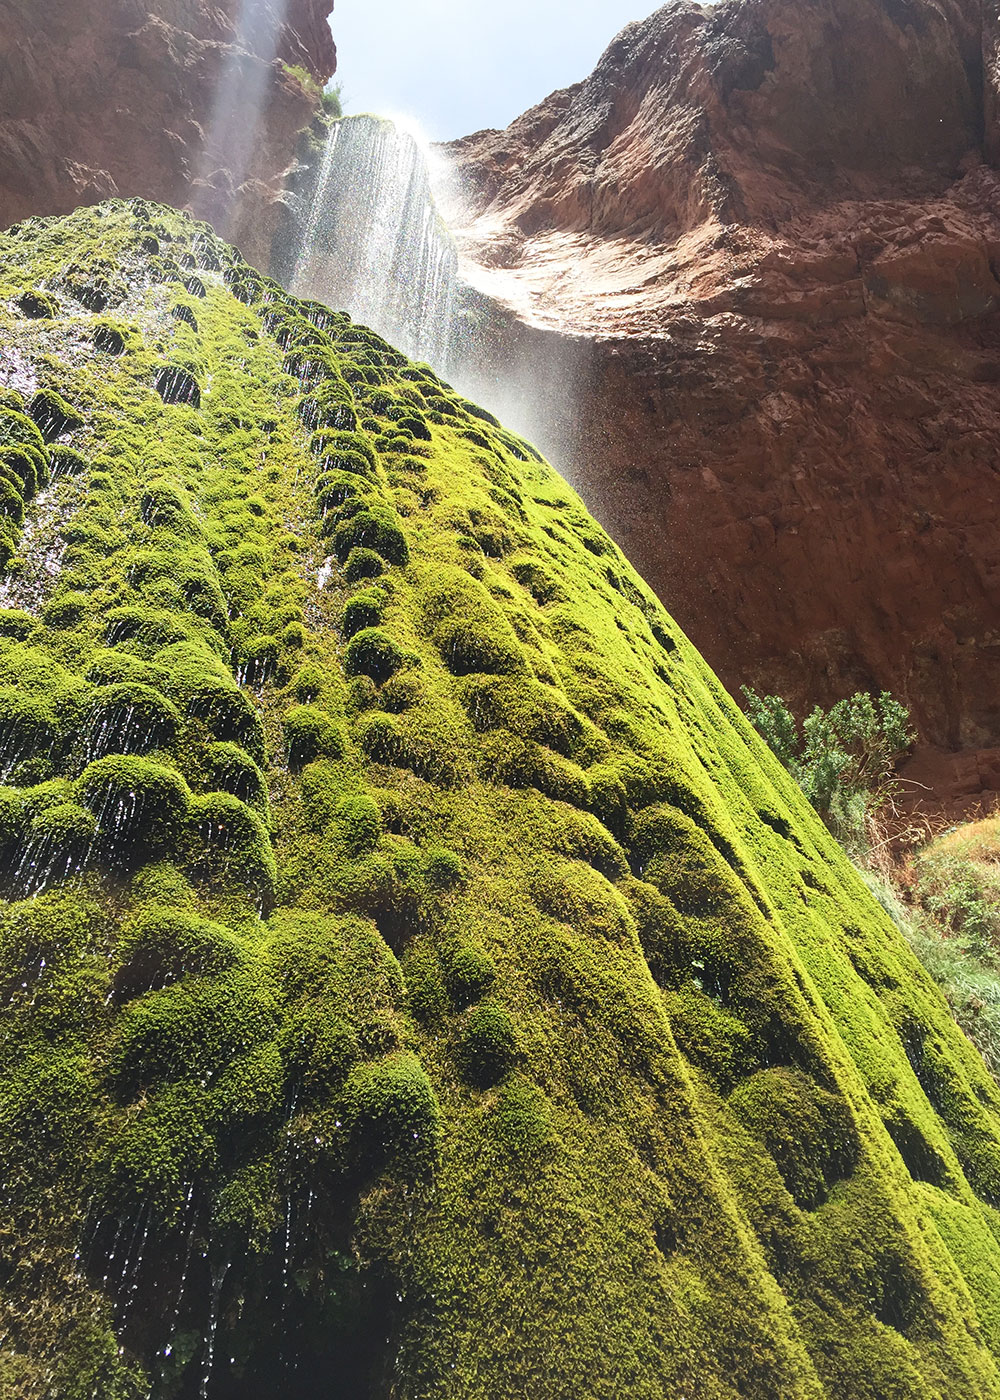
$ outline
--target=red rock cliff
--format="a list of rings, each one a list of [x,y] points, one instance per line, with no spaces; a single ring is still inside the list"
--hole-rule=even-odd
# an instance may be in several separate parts
[[[336,56],[327,20],[333,0],[47,0],[0,0],[0,222],[4,227],[28,215],[64,213],[79,205],[115,196],[141,196],[192,209],[207,218],[251,260],[266,266],[284,174],[293,160],[297,135],[313,116],[317,97],[290,69],[304,70],[321,85],[334,73]]]
[[[502,132],[481,132],[449,147],[458,175],[451,192],[470,279],[483,296],[468,303],[466,376],[475,384],[512,379],[511,408],[534,403],[538,433],[731,688],[744,681],[789,695],[800,706],[866,687],[887,687],[909,702],[927,745],[962,751],[967,790],[1000,786],[1000,192],[1000,25],[995,4],[966,0],[730,0],[711,9],[677,0],[618,36],[589,80],[553,96]]]

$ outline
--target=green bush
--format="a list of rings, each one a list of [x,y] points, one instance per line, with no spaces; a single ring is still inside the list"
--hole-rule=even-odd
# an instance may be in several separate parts
[[[817,705],[800,727],[780,696],[759,696],[744,685],[743,692],[749,719],[799,785],[838,838],[857,849],[865,849],[873,820],[897,793],[896,766],[917,737],[910,731],[908,711],[886,691],[876,698],[860,691],[836,704],[827,712]]]

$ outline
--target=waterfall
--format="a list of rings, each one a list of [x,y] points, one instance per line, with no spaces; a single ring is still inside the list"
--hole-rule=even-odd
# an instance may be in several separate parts
[[[348,312],[352,319],[370,327],[412,359],[425,361],[446,374],[458,262],[455,245],[434,204],[426,159],[415,140],[388,120],[370,116],[341,118],[332,127],[302,236],[292,282],[293,292]]]

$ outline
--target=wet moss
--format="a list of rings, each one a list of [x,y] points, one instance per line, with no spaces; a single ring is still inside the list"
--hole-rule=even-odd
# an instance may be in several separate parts
[[[178,844],[190,803],[190,794],[182,778],[174,771],[144,758],[113,756],[99,759],[86,766],[77,783],[80,801],[96,818],[98,839],[108,861],[131,860],[156,854]]]
[[[55,584],[19,564],[0,623],[0,710],[10,718],[7,787],[0,791],[0,1223],[5,1251],[0,1389],[27,1400],[62,1394],[105,1400],[326,1390],[363,1395],[382,1385],[390,1334],[393,1388],[433,1400],[482,1395],[664,1396],[979,1400],[1000,1393],[1000,1251],[995,1242],[1000,1095],[943,1006],[797,792],[635,574],[538,454],[347,318],[292,298],[182,216],[137,201],[27,225],[3,238],[6,334],[81,423],[50,451],[16,393],[0,401],[0,479],[10,488],[0,538],[9,558],[44,517],[32,499],[51,471],[67,549]],[[119,341],[90,343],[78,300],[35,324],[15,311],[22,293],[68,283],[110,289]],[[212,391],[166,403],[153,386],[172,367]],[[171,315],[186,277],[192,316]]]
[[[29,415],[37,426],[45,443],[51,443],[64,434],[83,426],[83,420],[58,392],[53,389],[45,388],[38,391],[32,399],[28,408]]]
[[[300,769],[317,758],[338,758],[344,755],[344,741],[340,729],[326,713],[314,706],[295,706],[285,716],[285,741],[290,767]]]

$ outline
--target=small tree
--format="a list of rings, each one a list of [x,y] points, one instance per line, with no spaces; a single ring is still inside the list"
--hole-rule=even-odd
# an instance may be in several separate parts
[[[862,691],[836,703],[828,712],[817,705],[800,726],[780,696],[760,696],[747,687],[742,687],[748,717],[833,831],[846,846],[868,849],[878,815],[900,790],[895,767],[914,742],[907,709],[886,691],[876,698]]]

